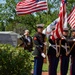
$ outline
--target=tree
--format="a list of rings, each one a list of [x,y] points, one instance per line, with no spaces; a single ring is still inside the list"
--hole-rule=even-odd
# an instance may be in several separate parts
[[[0,26],[4,26],[6,30],[10,30],[15,31],[13,30],[18,31],[19,31],[19,28],[21,30],[28,29],[31,31],[29,32],[34,32],[36,29],[36,24],[39,23],[44,23],[45,25],[45,27],[49,24],[54,20],[57,18],[58,18],[60,3],[60,1],[58,0],[48,0],[48,11],[42,11],[35,13],[27,15],[20,16],[16,15],[16,10],[15,12],[16,4],[20,1],[22,0],[6,0],[6,3],[5,4],[1,4],[0,7],[0,21],[2,25]],[[67,12],[69,13],[71,11],[72,7],[72,5],[75,5],[75,4],[74,0],[67,0]],[[20,34],[22,34],[21,32]]]
[[[1,21],[4,27],[9,23],[8,20],[14,18],[14,17],[16,14],[15,10],[15,6],[18,0],[6,0],[6,3],[2,4],[0,4],[0,8],[1,6],[0,11],[0,23]]]

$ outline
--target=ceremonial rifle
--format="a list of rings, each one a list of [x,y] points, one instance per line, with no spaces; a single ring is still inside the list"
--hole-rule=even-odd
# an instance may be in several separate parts
[[[59,57],[60,53],[61,40],[59,40],[59,43],[58,40],[55,40],[55,45],[51,45],[50,43],[49,46],[51,46],[53,49],[56,50],[56,57]],[[58,43],[57,43],[58,42]]]
[[[44,44],[44,46],[43,52],[46,56],[46,49],[47,51],[46,47],[47,45],[46,40],[46,36],[44,40],[45,41]],[[44,63],[47,63],[47,58],[44,58]]]
[[[74,39],[70,42],[74,42],[72,46],[68,52],[67,51],[66,56],[68,56],[74,47],[75,45],[75,39]]]
[[[59,57],[60,54],[60,49],[61,47],[60,46],[61,46],[61,40],[55,40],[55,43],[56,43],[56,57]],[[58,41],[59,41],[59,42]],[[58,43],[57,42],[58,42]]]

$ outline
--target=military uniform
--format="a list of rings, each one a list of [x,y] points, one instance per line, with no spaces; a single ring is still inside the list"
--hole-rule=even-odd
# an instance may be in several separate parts
[[[45,37],[46,36],[42,33],[37,32],[34,36],[33,39],[35,47],[35,49],[33,53],[34,57],[34,75],[42,75],[42,69],[44,57],[42,57],[42,53],[45,54],[43,52],[44,48],[44,44],[45,40],[44,42]],[[38,27],[41,28],[40,24]]]
[[[60,74],[63,75],[67,75],[69,64],[69,55],[66,55],[66,54],[70,48],[69,45],[68,40],[67,42],[68,38],[68,28],[64,28],[63,33],[63,37],[61,39],[61,45],[60,58],[61,62],[60,60]]]
[[[75,28],[74,30],[73,28],[72,33],[74,32],[74,36],[73,34],[72,37],[69,39],[72,40],[68,43],[70,43],[70,47],[71,53],[70,52],[71,56],[71,64],[70,71],[70,75],[75,75]]]
[[[67,38],[65,39],[61,39],[61,50],[60,54],[61,52],[60,59],[61,60],[60,67],[60,71],[61,75],[67,75],[69,64],[69,56],[70,55],[66,56],[66,52],[68,51],[69,47],[67,40]]]
[[[56,42],[51,39],[50,40],[50,35],[49,38],[49,43],[50,45],[47,53],[48,57],[49,65],[49,75],[57,75],[57,68],[59,60],[59,57],[56,56],[56,50],[54,46],[56,46]],[[58,39],[57,41],[59,41]]]

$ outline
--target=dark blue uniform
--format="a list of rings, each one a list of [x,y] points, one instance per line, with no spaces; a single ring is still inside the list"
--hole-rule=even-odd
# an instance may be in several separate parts
[[[75,41],[72,39],[75,39],[75,37],[73,37],[69,40],[72,40],[68,43],[70,43],[71,54],[70,52],[71,56],[71,62],[70,71],[70,75],[75,75]]]
[[[34,75],[42,75],[42,71],[43,61],[44,59],[41,55],[42,51],[43,53],[44,48],[44,44],[45,40],[44,42],[45,36],[45,35],[41,33],[36,33],[33,38],[35,47],[35,49],[33,53],[34,57],[35,55],[34,60]]]
[[[57,68],[59,60],[59,57],[56,57],[56,50],[51,46],[49,46],[48,53],[47,52],[49,63],[49,75],[57,75]],[[56,45],[55,42],[54,40],[53,42],[53,40],[49,38],[49,43],[52,45]]]
[[[67,42],[67,39],[61,39],[61,55],[60,55],[61,63],[60,63],[60,73],[61,73],[61,75],[67,75],[67,72],[68,72],[68,67],[69,67],[69,55],[68,56],[66,56],[66,53],[68,50],[69,49],[68,42]],[[67,51],[66,51],[67,50]]]

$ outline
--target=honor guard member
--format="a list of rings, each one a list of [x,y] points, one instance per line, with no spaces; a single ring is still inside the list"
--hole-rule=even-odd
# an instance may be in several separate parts
[[[29,30],[25,30],[24,35],[19,39],[21,39],[23,43],[20,44],[21,47],[23,45],[24,46],[24,50],[28,50],[30,53],[33,49],[33,43],[32,38],[29,34]]]
[[[72,34],[71,39],[72,41],[70,43],[70,48],[71,54],[70,52],[71,56],[71,66],[70,71],[71,69],[70,73],[71,71],[70,75],[75,75],[75,28],[73,29],[72,30]]]
[[[63,36],[65,36],[61,38],[61,45],[60,58],[61,62],[60,60],[61,64],[60,62],[60,74],[63,75],[67,75],[69,64],[69,56],[70,55],[66,56],[66,52],[67,52],[69,48],[67,40],[68,38],[68,28],[64,28],[63,31]]]
[[[57,42],[59,40],[52,40],[52,35],[50,35],[49,38],[49,48],[47,53],[48,57],[49,65],[49,75],[57,75],[57,68],[59,60],[59,55],[58,57],[56,56],[57,52],[57,48],[58,50],[57,45],[58,47]]]
[[[33,53],[34,57],[34,75],[42,75],[42,71],[43,61],[45,57],[45,55],[43,51],[44,50],[44,46],[45,40],[44,40],[46,36],[42,33],[43,29],[44,24],[43,26],[43,24],[38,24],[37,27],[37,32],[34,36],[33,39],[35,47],[35,49]]]

